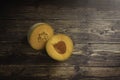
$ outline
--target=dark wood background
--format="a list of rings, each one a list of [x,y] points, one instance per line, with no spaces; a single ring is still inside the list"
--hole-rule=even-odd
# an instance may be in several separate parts
[[[14,1],[10,0],[1,0],[0,3],[0,80],[5,79],[10,80],[22,80],[20,79],[29,80],[120,80],[120,0],[18,0]],[[28,43],[26,37],[29,28],[34,24],[39,22],[43,22],[48,23],[54,28],[56,33],[64,33],[68,35],[73,39],[74,43],[74,48],[73,55],[66,61],[62,62],[58,62],[53,60],[47,56],[45,50],[41,51],[36,51],[31,48]]]

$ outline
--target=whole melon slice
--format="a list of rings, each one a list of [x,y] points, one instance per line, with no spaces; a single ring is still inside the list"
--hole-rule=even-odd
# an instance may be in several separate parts
[[[46,23],[36,23],[38,24],[34,24],[30,29],[27,36],[28,41],[31,47],[36,50],[40,50],[44,48],[46,44],[47,41],[53,36],[54,32],[53,28],[48,24]]]

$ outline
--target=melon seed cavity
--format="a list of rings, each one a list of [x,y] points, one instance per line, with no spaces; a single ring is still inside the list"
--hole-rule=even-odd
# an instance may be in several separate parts
[[[53,45],[55,49],[58,53],[63,54],[66,52],[66,46],[64,41],[59,41],[59,42]]]
[[[48,34],[44,32],[43,32],[39,34],[38,35],[38,41],[39,43],[42,39],[42,41],[47,41],[48,39]]]

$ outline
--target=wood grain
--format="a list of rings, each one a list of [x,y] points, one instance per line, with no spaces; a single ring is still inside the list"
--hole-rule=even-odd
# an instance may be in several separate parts
[[[56,77],[67,78],[74,77],[71,75],[77,75],[75,74],[79,75],[78,74],[81,76],[92,77],[111,77],[118,76],[119,78],[120,72],[119,73],[120,68],[119,67],[113,68],[97,67],[79,67],[79,69],[76,73],[76,70],[74,66],[50,66],[34,65],[20,65],[22,66],[18,65],[1,65],[0,68],[1,70],[1,74],[4,76],[10,76],[16,73],[19,73],[18,75],[21,76],[34,76],[32,77],[36,76],[40,77],[41,76],[47,76],[49,75],[51,77]],[[17,72],[16,71],[17,69]]]
[[[74,0],[76,1],[70,0],[51,0],[53,1],[45,0],[24,0],[12,1],[7,0],[5,1],[1,1],[0,6],[1,11],[0,14],[0,79],[21,80],[120,80],[120,25],[120,1],[118,0]],[[74,47],[73,54],[69,59],[63,62],[58,62],[51,59],[47,54],[45,50],[40,51],[36,51],[32,49],[28,43],[27,38],[27,34],[30,27],[34,24],[40,22],[45,22],[50,24],[54,29],[56,33],[62,33],[66,34],[71,37],[74,43]]]
[[[119,25],[119,21],[113,21],[115,22],[109,21],[89,21],[88,23],[80,22],[77,20],[74,21],[70,20],[61,20],[63,21],[59,20],[54,21],[52,20],[48,20],[47,22],[52,25],[55,30],[56,33],[64,33],[72,37],[73,41],[76,43],[119,43],[120,41],[120,28],[116,25]],[[1,33],[0,38],[1,38],[0,41],[6,41],[11,42],[9,41],[13,42],[11,41],[17,42],[21,42],[24,37],[26,37],[28,30],[33,24],[40,22],[39,20],[35,21],[28,20],[22,21],[16,20],[18,21],[14,20],[6,20],[4,21],[8,23],[1,24],[2,29],[0,30],[5,33],[4,34],[3,36]]]

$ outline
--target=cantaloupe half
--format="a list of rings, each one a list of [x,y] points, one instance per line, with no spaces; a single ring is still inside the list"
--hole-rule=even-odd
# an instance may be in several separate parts
[[[71,38],[66,35],[62,34],[59,34],[52,36],[48,41],[46,45],[46,50],[49,56],[55,60],[60,61],[64,61],[68,59],[72,54],[73,48],[73,42]]]
[[[34,24],[30,29],[27,36],[28,37],[28,41],[31,47],[36,50],[40,50],[44,48],[46,44],[47,41],[53,36],[54,32],[53,28],[48,24],[44,23],[36,23],[38,24]]]

